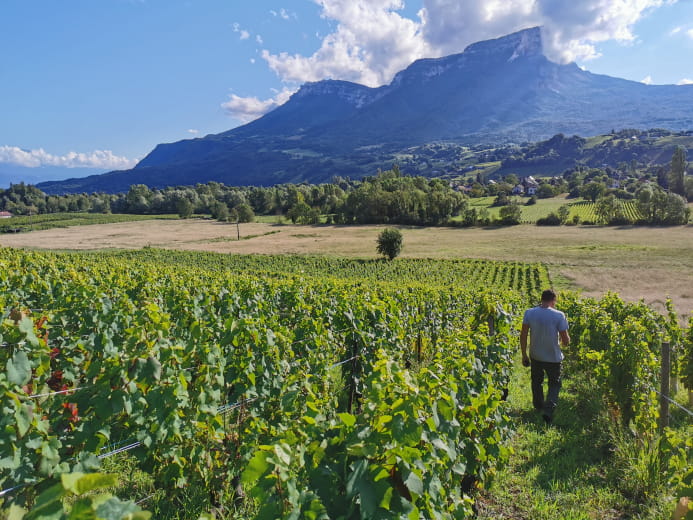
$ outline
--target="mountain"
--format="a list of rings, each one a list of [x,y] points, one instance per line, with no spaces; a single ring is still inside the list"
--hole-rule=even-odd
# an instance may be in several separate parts
[[[285,182],[324,182],[336,175],[355,177],[374,173],[379,166],[387,167],[410,147],[433,142],[449,142],[465,144],[521,142],[543,140],[557,133],[587,135],[603,134],[619,128],[663,128],[681,130],[693,128],[693,85],[656,86],[590,73],[573,64],[562,65],[549,61],[543,54],[540,28],[531,28],[497,39],[470,44],[462,53],[435,59],[420,59],[396,75],[389,85],[373,88],[344,81],[328,80],[304,84],[285,104],[249,124],[222,133],[168,144],[160,144],[133,169],[62,183],[43,183],[39,187],[49,193],[84,191],[123,191],[136,182],[155,187],[213,181],[233,185],[270,185]]]

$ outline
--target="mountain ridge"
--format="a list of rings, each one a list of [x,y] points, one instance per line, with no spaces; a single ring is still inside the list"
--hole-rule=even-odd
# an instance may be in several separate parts
[[[439,58],[420,58],[395,75],[390,84],[375,88],[339,80],[326,80],[304,84],[287,102],[257,120],[223,133],[158,145],[130,171],[114,172],[69,184],[51,183],[40,186],[50,192],[63,189],[87,191],[122,191],[135,182],[154,187],[212,181],[233,185],[268,185],[286,182],[325,182],[335,175],[358,177],[406,147],[441,141],[470,144],[538,141],[559,133],[588,136],[607,133],[614,128],[664,128],[682,130],[693,128],[693,86],[654,86],[584,71],[575,64],[557,64],[544,57],[540,28],[532,28],[495,39],[471,44],[461,53]]]

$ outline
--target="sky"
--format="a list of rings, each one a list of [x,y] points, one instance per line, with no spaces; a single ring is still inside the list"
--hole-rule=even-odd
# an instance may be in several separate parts
[[[574,62],[592,72],[653,84],[693,84],[693,0],[57,0],[0,0],[0,167],[71,168],[74,178],[90,172],[131,168],[159,143],[198,137],[227,130],[253,120],[282,103],[305,82],[331,78],[352,81],[375,87],[389,83],[395,74],[419,58],[436,57],[462,52],[467,45],[541,24],[545,55],[554,62]]]

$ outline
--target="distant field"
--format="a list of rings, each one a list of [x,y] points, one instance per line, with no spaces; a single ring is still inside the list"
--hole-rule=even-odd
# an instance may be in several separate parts
[[[693,253],[693,226],[679,226],[670,228],[577,226],[546,227],[521,225],[503,228],[476,228],[466,229],[401,227],[404,237],[403,258],[471,258],[542,263],[547,265],[554,285],[560,288],[579,288],[587,295],[596,296],[613,290],[629,301],[642,300],[661,309],[666,298],[671,297],[683,319],[693,310],[693,271],[689,268]],[[7,247],[90,250],[107,249],[138,249],[146,246],[173,249],[252,254],[312,254],[364,258],[376,258],[375,241],[383,226],[300,226],[272,223],[240,224],[241,241],[237,240],[236,225],[219,223],[211,220],[159,220],[90,226],[0,235],[0,245]]]
[[[534,224],[540,218],[546,217],[550,212],[555,212],[562,206],[567,204],[570,208],[569,219],[577,215],[582,222],[598,223],[598,219],[595,212],[596,204],[583,199],[567,199],[565,194],[557,197],[542,199],[537,199],[537,203],[529,206],[525,205],[529,198],[516,196],[510,198],[521,206],[521,224]],[[482,197],[478,198],[469,198],[469,208],[474,208],[478,211],[483,208],[487,209],[491,218],[498,218],[501,207],[491,207],[496,197]],[[627,216],[635,220],[640,217],[634,201],[623,201],[624,210]],[[692,210],[693,219],[693,203],[688,203]]]
[[[28,216],[17,216],[10,218],[0,220],[0,232],[5,233],[12,233],[43,230],[76,226],[98,224],[105,224],[127,222],[157,219],[179,219],[178,215],[140,215],[118,214],[80,213],[52,213],[47,214]]]

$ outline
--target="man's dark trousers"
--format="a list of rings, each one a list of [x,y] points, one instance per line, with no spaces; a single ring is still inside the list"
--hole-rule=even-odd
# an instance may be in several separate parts
[[[531,359],[531,386],[533,398],[533,404],[536,409],[551,418],[558,402],[558,397],[561,386],[561,373],[562,363],[546,362]],[[548,391],[545,400],[543,388],[544,373],[548,378]]]

